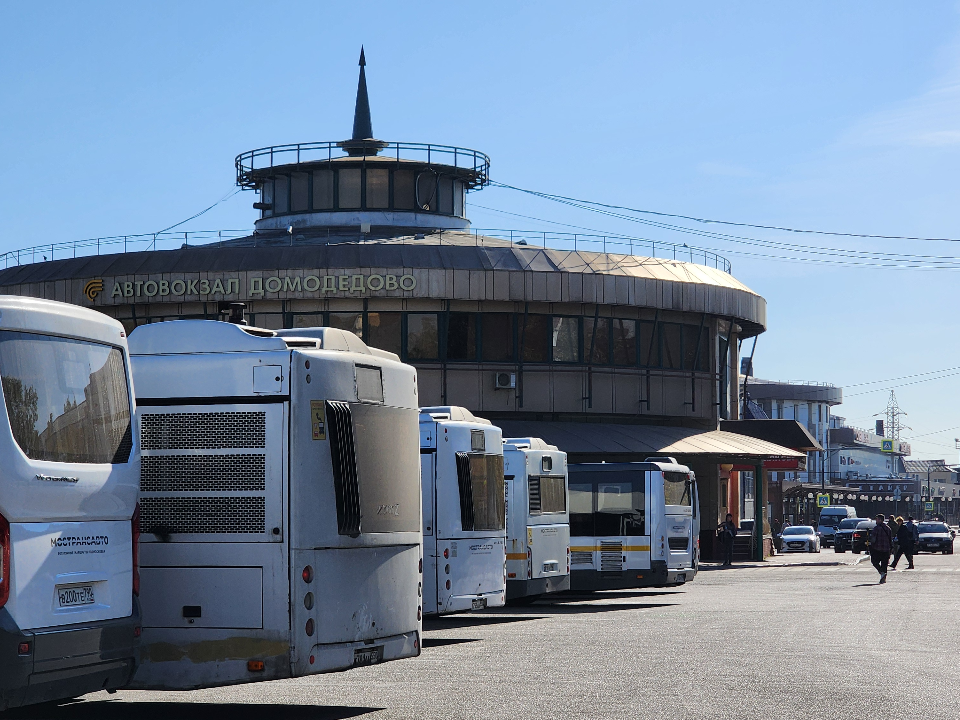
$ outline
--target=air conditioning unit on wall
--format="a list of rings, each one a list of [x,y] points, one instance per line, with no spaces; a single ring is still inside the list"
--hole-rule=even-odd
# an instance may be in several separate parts
[[[501,372],[495,373],[495,389],[516,389],[516,373]]]

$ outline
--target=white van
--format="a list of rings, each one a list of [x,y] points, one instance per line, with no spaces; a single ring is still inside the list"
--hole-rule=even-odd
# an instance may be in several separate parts
[[[3,396],[0,406],[0,597],[0,709],[74,697],[103,689],[112,690],[127,684],[139,663],[140,620],[137,570],[139,447],[125,333],[120,323],[94,310],[40,299],[0,296],[0,374]]]
[[[851,506],[839,506],[828,506],[821,509],[818,524],[817,531],[821,536],[821,543],[823,547],[829,547],[833,545],[834,539],[834,534],[841,521],[850,518],[855,518],[857,515],[855,508]]]

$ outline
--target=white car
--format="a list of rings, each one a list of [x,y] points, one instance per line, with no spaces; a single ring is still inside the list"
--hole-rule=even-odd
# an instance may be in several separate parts
[[[802,552],[819,553],[821,549],[821,538],[813,527],[809,526],[791,526],[783,530],[782,537],[782,553],[793,552]]]

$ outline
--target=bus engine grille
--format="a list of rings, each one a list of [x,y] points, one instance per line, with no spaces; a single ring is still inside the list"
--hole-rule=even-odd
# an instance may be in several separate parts
[[[265,533],[265,497],[208,497],[168,497],[143,497],[140,501],[140,524],[142,533],[154,533],[158,535],[168,535],[176,533],[223,533],[232,534]]]
[[[593,565],[593,553],[584,551],[571,551],[571,565]]]
[[[218,455],[143,455],[141,461],[140,492],[245,492],[265,490],[266,455],[241,453]]]
[[[622,542],[616,541],[601,541],[600,545],[601,547],[601,572],[610,572],[620,574],[623,569],[623,547]]]
[[[668,545],[670,550],[679,551],[686,551],[688,548],[689,542],[687,537],[668,537]]]
[[[266,413],[261,411],[245,412],[171,413],[149,413],[141,416],[141,447],[145,450],[251,448],[266,448]]]
[[[361,526],[360,494],[352,413],[350,407],[346,402],[336,401],[326,401],[326,414],[329,430],[334,487],[336,500],[339,534],[354,537],[360,534]]]

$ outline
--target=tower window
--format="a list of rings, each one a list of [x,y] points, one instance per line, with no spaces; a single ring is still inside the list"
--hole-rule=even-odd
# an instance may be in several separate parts
[[[405,170],[396,170],[394,174],[394,208],[404,210],[413,210],[416,208],[415,187],[415,176],[413,171]]]
[[[285,176],[277,176],[274,180],[274,214],[283,214],[289,212],[289,177]]]
[[[303,212],[309,210],[309,184],[308,180],[309,176],[305,173],[294,173],[291,177],[291,193],[290,198],[291,212]]]
[[[359,209],[361,206],[361,170],[358,168],[346,168],[338,170],[339,182],[339,209]]]
[[[453,179],[448,176],[441,176],[439,180],[438,203],[438,211],[443,214],[451,215],[454,214],[453,183]]]
[[[389,170],[385,169],[374,168],[366,170],[366,207],[369,209],[385,209],[389,207]]]
[[[314,170],[313,177],[313,210],[329,210],[334,208],[334,174],[332,170],[328,169]]]

